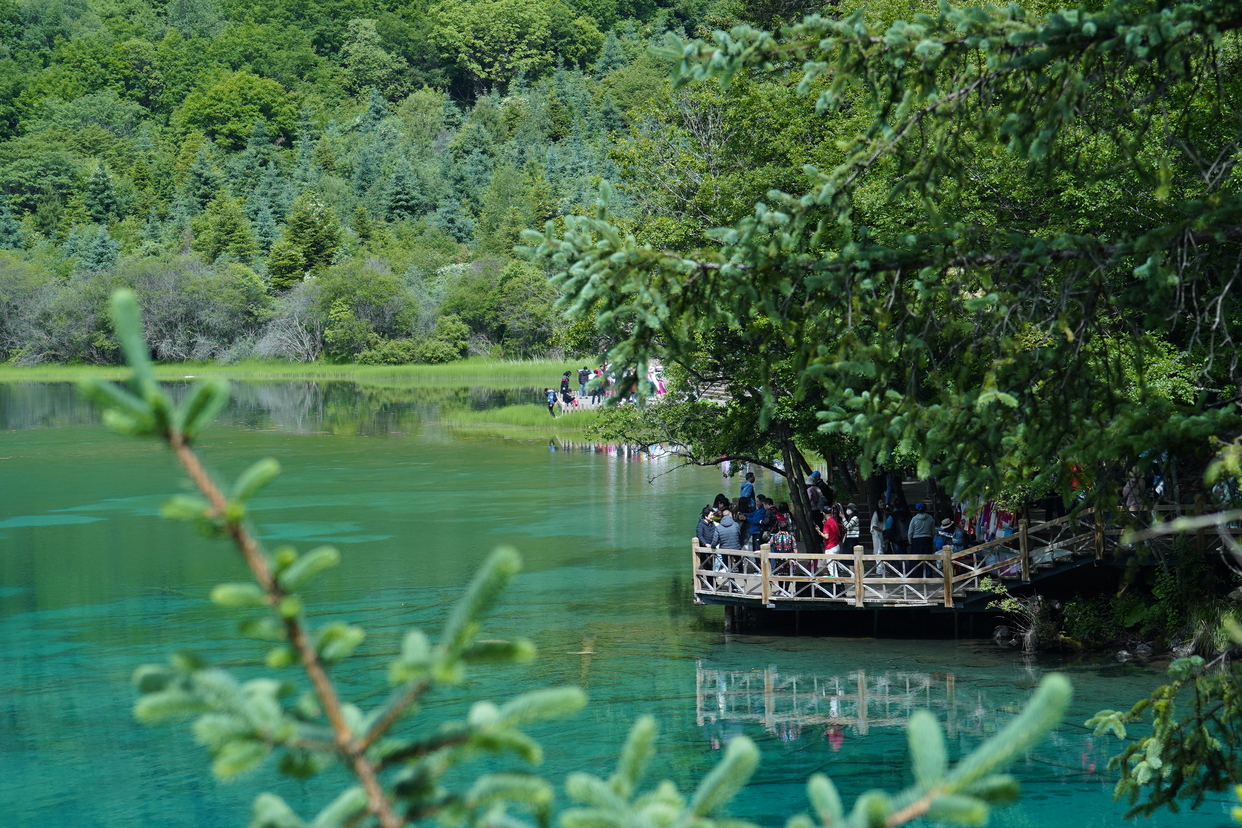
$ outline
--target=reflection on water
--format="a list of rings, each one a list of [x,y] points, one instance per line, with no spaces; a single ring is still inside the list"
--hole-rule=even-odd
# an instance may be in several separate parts
[[[790,674],[770,666],[761,671],[731,671],[708,668],[700,660],[696,670],[696,721],[719,749],[718,737],[730,734],[730,724],[759,723],[765,731],[785,741],[798,741],[805,729],[824,734],[837,749],[846,732],[863,737],[874,728],[904,728],[910,715],[921,708],[933,712],[952,738],[962,733],[982,735],[993,730],[996,711],[981,691],[971,688],[959,693],[954,673],[897,672],[891,671],[873,675],[862,669],[839,675]]]
[[[446,411],[483,411],[507,406],[536,403],[542,399],[542,390],[534,387],[447,386],[431,385],[385,386],[343,381],[231,382],[232,401],[217,422],[252,429],[304,434],[321,432],[373,436],[407,433],[426,420],[438,420]],[[73,383],[0,383],[0,430],[64,427],[98,422],[95,412],[81,403]],[[191,388],[192,380],[163,383],[171,397],[178,400]]]

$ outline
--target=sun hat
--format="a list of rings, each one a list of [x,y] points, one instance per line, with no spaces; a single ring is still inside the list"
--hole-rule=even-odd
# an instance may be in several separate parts
[[[953,525],[953,521],[949,518],[945,518],[940,522],[940,527],[946,529]]]

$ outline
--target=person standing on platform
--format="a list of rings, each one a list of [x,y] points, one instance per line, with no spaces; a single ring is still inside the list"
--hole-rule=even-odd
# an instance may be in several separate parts
[[[739,497],[745,501],[740,504],[743,510],[748,512],[755,510],[755,491],[754,486],[755,476],[753,472],[747,472],[739,491]]]
[[[715,529],[716,525],[710,518],[712,511],[712,506],[705,506],[702,511],[700,520],[696,529],[696,536],[700,546],[709,548],[713,546],[716,533]]]
[[[562,399],[568,401],[571,397],[570,371],[565,371],[560,382],[560,394]]]
[[[822,529],[816,529],[823,540],[825,554],[840,554],[841,530],[841,524],[830,510],[825,516]],[[827,570],[829,577],[835,577],[837,573],[836,561],[829,563]]]
[[[886,552],[884,540],[884,530],[887,517],[885,504],[880,501],[874,504],[870,522],[870,529],[872,540],[873,554],[883,554]]]
[[[860,545],[860,519],[858,515],[857,506],[852,502],[847,504],[844,511],[843,539],[843,546],[846,551],[852,552],[855,546]]]
[[[583,366],[578,372],[579,391],[578,394],[579,399],[587,398],[587,385],[591,378],[592,372],[587,366]]]
[[[827,506],[822,492],[818,485],[821,481],[821,473],[817,470],[813,470],[808,480],[806,492],[810,508],[812,525],[817,527],[822,525]]]
[[[763,502],[754,502],[752,511],[744,515],[748,526],[749,550],[757,552],[762,542],[762,535],[768,514]]]
[[[908,535],[910,546],[910,554],[915,555],[930,555],[934,553],[933,539],[935,532],[935,523],[933,518],[926,510],[926,505],[920,502],[915,505],[915,515],[910,521]],[[910,570],[915,577],[926,577],[927,567],[922,564],[918,564]]]

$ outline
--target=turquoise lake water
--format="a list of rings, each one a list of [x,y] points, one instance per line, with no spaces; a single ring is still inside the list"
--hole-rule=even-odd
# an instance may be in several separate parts
[[[649,778],[671,778],[686,791],[716,762],[729,737],[745,732],[764,752],[761,768],[732,813],[774,828],[805,807],[804,780],[813,772],[830,774],[848,801],[872,786],[896,790],[906,781],[903,721],[924,706],[946,723],[952,751],[963,753],[1008,721],[1046,670],[1064,670],[1074,682],[1076,698],[1061,728],[1011,769],[1024,782],[1022,802],[997,814],[993,826],[1122,825],[1106,765],[1119,742],[1093,737],[1081,723],[1099,708],[1128,706],[1162,681],[1161,667],[1104,659],[1026,658],[985,641],[904,641],[723,635],[721,608],[691,606],[688,545],[699,510],[723,485],[714,469],[681,469],[620,451],[549,450],[547,434],[523,441],[445,429],[437,418],[444,409],[533,401],[533,389],[358,388],[350,383],[237,384],[235,403],[199,443],[211,470],[229,479],[260,456],[277,457],[285,472],[253,505],[253,518],[269,543],[338,544],[345,561],[308,592],[314,619],[345,619],[369,630],[359,654],[336,672],[347,696],[365,707],[385,698],[384,670],[406,628],[437,629],[463,584],[493,545],[510,542],[523,552],[525,569],[483,634],[528,636],[541,647],[535,663],[479,678],[463,693],[434,698],[430,714],[463,715],[466,695],[499,699],[549,683],[586,687],[591,704],[575,718],[534,728],[546,751],[542,772],[557,784],[573,771],[608,772],[632,719],[649,711],[661,722],[660,749]],[[305,783],[281,779],[269,764],[235,782],[219,783],[207,773],[207,756],[184,725],[145,727],[132,720],[130,676],[136,667],[186,647],[247,677],[260,673],[261,645],[233,636],[236,620],[206,600],[212,585],[245,577],[230,549],[158,517],[159,504],[187,484],[160,446],[117,436],[99,426],[68,385],[0,385],[0,826],[242,826],[256,792],[276,789],[308,817],[324,804],[340,777]],[[1230,825],[1227,800],[1221,797],[1192,812],[1134,823],[1173,827]],[[765,475],[758,490],[777,490]]]

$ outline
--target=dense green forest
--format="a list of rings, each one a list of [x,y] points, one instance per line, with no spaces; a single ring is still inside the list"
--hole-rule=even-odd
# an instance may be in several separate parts
[[[746,14],[768,17],[781,11],[691,0],[474,0],[462,3],[327,3],[94,0],[6,0],[0,6],[0,359],[17,363],[117,361],[120,355],[103,306],[114,287],[131,286],[141,296],[154,353],[160,360],[274,358],[442,362],[470,353],[509,356],[597,350],[586,328],[568,329],[552,308],[556,295],[542,270],[511,257],[520,230],[585,208],[602,178],[617,176],[616,138],[633,130],[660,97],[668,98],[667,67],[651,55],[650,43],[668,29],[692,33]]]

